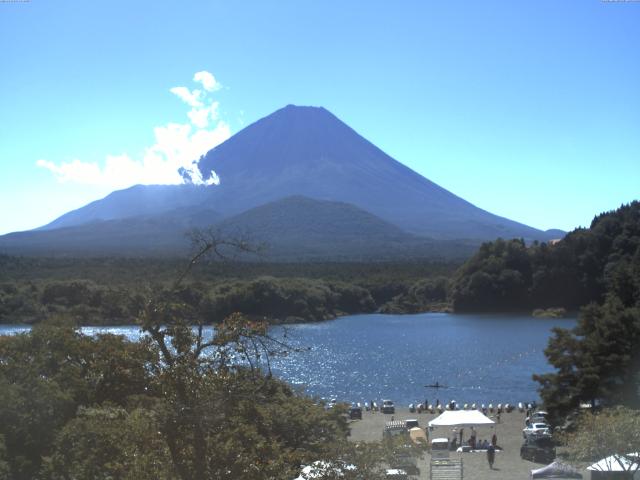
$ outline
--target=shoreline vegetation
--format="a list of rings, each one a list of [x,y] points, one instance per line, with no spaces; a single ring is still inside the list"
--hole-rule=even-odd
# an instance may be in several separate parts
[[[566,309],[561,307],[559,308],[535,309],[532,313],[532,316],[538,318],[566,318],[569,314]]]
[[[194,270],[193,278],[181,287],[181,300],[198,310],[208,323],[215,324],[237,310],[252,318],[266,319],[273,324],[323,321],[346,315],[365,313],[415,313],[427,311],[450,311],[446,297],[447,279],[459,265],[454,263],[425,261],[412,263],[394,262],[366,263],[315,263],[295,264],[281,263],[217,262],[205,263]],[[71,259],[18,257],[0,255],[0,324],[37,324],[52,315],[64,314],[80,325],[117,325],[134,323],[149,291],[168,289],[177,271],[186,262],[182,259],[123,259],[119,258]]]

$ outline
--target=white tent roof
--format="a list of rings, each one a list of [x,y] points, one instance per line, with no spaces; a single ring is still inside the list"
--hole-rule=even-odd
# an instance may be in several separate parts
[[[491,425],[495,423],[479,411],[475,410],[456,410],[454,411],[446,411],[433,420],[428,423],[429,427],[446,426],[470,426]]]
[[[531,470],[531,479],[540,478],[582,478],[582,476],[576,469],[571,466],[554,461],[553,463],[542,468]]]
[[[640,461],[638,458],[640,454],[638,452],[634,453],[631,453],[627,455],[614,455],[607,457],[588,467],[587,470],[594,471],[613,472],[630,471],[634,472],[635,471],[640,470]],[[632,461],[630,457],[635,457],[637,460]]]

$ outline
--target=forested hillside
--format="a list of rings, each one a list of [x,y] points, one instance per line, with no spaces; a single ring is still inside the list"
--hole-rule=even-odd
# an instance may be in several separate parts
[[[190,280],[180,288],[181,300],[200,311],[208,323],[217,323],[232,312],[238,311],[277,323],[296,321],[321,321],[345,314],[366,313],[382,308],[386,311],[416,311],[429,308],[430,302],[446,302],[446,278],[456,269],[457,264],[430,262],[318,263],[216,262],[210,261],[191,271]],[[96,259],[40,258],[0,256],[0,323],[38,323],[52,316],[63,314],[79,325],[133,324],[151,289],[161,291],[169,289],[185,265],[185,259],[144,259],[100,258]],[[402,300],[402,306],[383,308],[397,296],[410,297],[412,301]],[[433,299],[434,292],[424,288],[438,277],[437,299]]]
[[[623,298],[628,298],[634,285],[638,285],[639,277],[633,266],[637,261],[640,242],[640,202],[636,201],[615,211],[602,214],[595,217],[589,229],[576,229],[556,244],[536,243],[528,246],[521,240],[498,240],[483,244],[477,253],[456,272],[451,285],[451,301],[455,311],[492,311],[558,307],[574,310],[591,302],[602,303],[608,290],[616,289]]]

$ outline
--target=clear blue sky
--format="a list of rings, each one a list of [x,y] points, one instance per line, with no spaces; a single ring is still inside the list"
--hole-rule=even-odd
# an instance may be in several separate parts
[[[214,134],[208,141],[216,141],[287,104],[324,106],[386,152],[428,178],[484,209],[541,228],[586,226],[595,214],[640,197],[640,2],[485,1],[481,2],[427,1],[213,1],[201,2],[101,1],[79,2],[32,0],[27,3],[0,3],[0,233],[39,226],[63,213],[107,194],[116,183],[146,176],[148,168],[132,176],[119,175],[117,161],[106,174],[106,158],[120,155],[132,169],[169,140],[154,136],[154,129],[174,123],[196,130],[187,117],[190,106],[169,90],[174,87],[200,88],[205,107],[219,101],[216,118],[200,130]],[[219,83],[208,91],[192,77],[197,72],[210,71]],[[64,165],[85,173],[70,176],[62,171]]]

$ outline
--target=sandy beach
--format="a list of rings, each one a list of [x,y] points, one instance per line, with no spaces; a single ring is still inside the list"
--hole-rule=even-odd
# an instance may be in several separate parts
[[[485,452],[462,453],[450,452],[451,459],[462,459],[464,479],[490,480],[510,480],[529,479],[531,470],[539,468],[545,465],[520,459],[520,448],[523,442],[522,430],[524,426],[525,414],[515,410],[510,413],[501,413],[500,418],[500,423],[496,423],[494,428],[489,426],[476,428],[478,440],[483,439],[491,440],[494,430],[497,436],[497,445],[503,449],[497,452],[493,469],[490,470]],[[376,441],[382,439],[382,433],[385,423],[391,420],[392,415],[363,411],[363,419],[351,421],[351,440],[356,441]],[[438,416],[438,414],[420,413],[410,413],[408,408],[396,408],[396,412],[393,416],[395,420],[401,420],[413,418],[417,419],[421,428],[428,428],[428,422]],[[417,463],[421,474],[416,478],[429,479],[430,454],[426,453]],[[433,437],[453,437],[452,428],[439,428],[434,430]],[[470,432],[470,428],[464,428],[464,440],[468,439]],[[585,480],[589,478],[589,473],[585,469],[582,473]],[[489,417],[496,421],[490,413]]]

